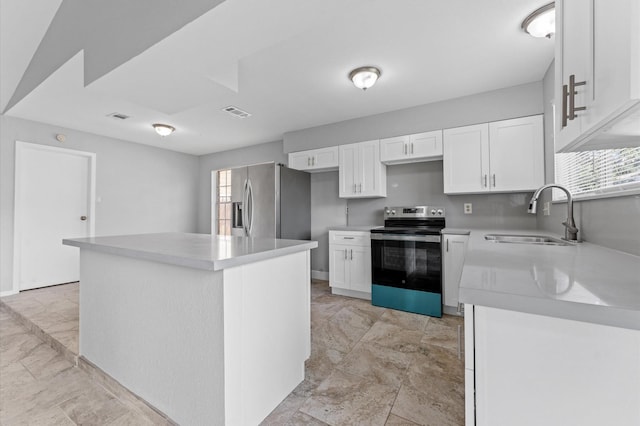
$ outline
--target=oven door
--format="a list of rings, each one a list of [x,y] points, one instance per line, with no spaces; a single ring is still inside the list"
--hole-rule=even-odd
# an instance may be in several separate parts
[[[441,277],[441,237],[437,235],[416,235],[371,233],[372,255],[372,282],[377,285],[441,294],[442,290]]]

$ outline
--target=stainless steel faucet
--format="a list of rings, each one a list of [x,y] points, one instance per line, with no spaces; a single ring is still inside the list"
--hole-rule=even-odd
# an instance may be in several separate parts
[[[577,235],[579,231],[575,224],[575,221],[573,215],[573,201],[571,192],[564,186],[556,184],[547,184],[536,190],[531,199],[529,204],[528,213],[535,214],[537,209],[537,204],[538,198],[543,190],[554,187],[559,189],[565,192],[567,197],[567,219],[562,223],[565,227],[565,240],[578,242]]]

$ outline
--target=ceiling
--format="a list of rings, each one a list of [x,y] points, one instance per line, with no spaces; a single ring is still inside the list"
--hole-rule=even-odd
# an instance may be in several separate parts
[[[185,3],[174,0],[0,0],[0,107],[4,114],[196,155],[210,153],[282,139],[287,132],[541,80],[553,57],[553,40],[533,38],[521,31],[520,22],[532,11],[545,4],[547,0],[304,0],[191,0]],[[379,82],[366,92],[355,88],[346,77],[351,69],[370,64],[383,70]],[[164,122],[177,128],[175,133],[163,139],[152,130],[151,123]],[[253,114],[241,120],[220,110],[230,104]],[[109,116],[114,111],[131,117],[123,121]]]

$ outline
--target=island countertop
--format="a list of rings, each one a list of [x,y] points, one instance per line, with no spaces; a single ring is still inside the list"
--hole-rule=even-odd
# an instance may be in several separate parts
[[[488,241],[484,238],[487,233],[559,236],[544,231],[528,230],[524,231],[478,230],[472,228],[460,283],[460,301],[466,303],[633,329],[640,329],[640,257],[585,242],[564,246],[500,243]]]
[[[199,269],[216,271],[268,259],[315,248],[319,245],[314,241],[292,240],[269,238],[256,238],[187,233],[158,233],[154,234],[145,234],[64,239],[62,244],[117,255]]]

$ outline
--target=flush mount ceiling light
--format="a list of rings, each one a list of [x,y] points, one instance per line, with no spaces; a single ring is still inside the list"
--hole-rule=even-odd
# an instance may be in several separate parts
[[[156,132],[161,136],[167,136],[171,134],[175,131],[175,127],[165,124],[156,123],[152,125]]]
[[[365,90],[373,86],[381,75],[381,71],[377,68],[372,66],[363,66],[365,67],[360,67],[353,70],[349,73],[349,78],[357,88]]]
[[[533,12],[522,21],[521,28],[533,37],[545,37],[550,38],[555,32],[555,2],[550,3],[541,7]]]

